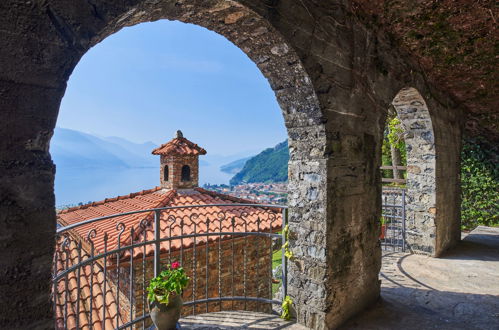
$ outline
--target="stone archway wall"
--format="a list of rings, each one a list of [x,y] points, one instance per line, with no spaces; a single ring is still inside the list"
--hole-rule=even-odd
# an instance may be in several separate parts
[[[455,134],[448,134],[453,131],[452,122],[444,122],[440,116],[446,112],[439,103],[434,102],[433,106],[438,110],[430,112],[427,104],[417,89],[411,87],[401,89],[394,99],[392,103],[406,132],[405,139],[407,151],[407,180],[406,237],[409,249],[413,252],[438,256],[456,244],[460,239],[459,198],[459,188],[456,183],[459,173],[459,152],[460,144]],[[432,118],[440,123],[436,128],[441,132],[437,137]],[[445,140],[437,145],[438,137]]]
[[[24,76],[14,72],[2,72],[8,89],[0,90],[12,98],[5,101],[12,111],[9,118],[13,127],[17,126],[23,128],[11,135],[10,144],[4,144],[5,155],[13,156],[11,162],[20,166],[12,171],[12,165],[2,178],[3,194],[13,201],[2,205],[3,209],[15,216],[10,221],[17,222],[17,227],[6,228],[7,235],[14,235],[4,240],[10,247],[9,256],[2,254],[0,258],[8,271],[5,278],[12,288],[2,292],[18,297],[19,304],[1,300],[2,310],[6,311],[0,323],[14,325],[29,324],[30,329],[38,324],[43,328],[52,326],[49,297],[50,287],[51,259],[55,229],[53,184],[55,170],[48,152],[49,143],[55,124],[58,109],[68,78],[74,67],[87,50],[107,36],[127,26],[160,19],[177,20],[202,26],[221,34],[234,43],[253,60],[270,83],[280,104],[288,131],[290,151],[290,172],[297,174],[291,176],[290,184],[298,189],[291,197],[292,219],[300,219],[291,225],[299,232],[310,232],[310,228],[300,229],[303,224],[320,223],[326,216],[326,173],[325,162],[326,136],[321,109],[311,81],[296,53],[267,21],[248,8],[234,1],[172,1],[137,1],[129,5],[102,5],[75,3],[73,8],[56,1],[34,5],[25,9],[38,11],[37,19],[32,18],[34,26],[30,27],[25,47],[29,52],[19,57],[38,56],[42,65],[10,63],[10,67],[26,71]],[[297,206],[304,195],[317,204],[304,214]],[[34,284],[34,288],[19,287],[19,275]],[[38,299],[19,294],[26,289],[38,295]],[[312,304],[305,308],[316,314],[319,307]],[[294,178],[305,178],[314,177],[304,183],[296,182]],[[297,243],[308,249],[306,241],[300,239]],[[325,286],[324,282],[317,281],[314,285]],[[295,294],[305,287],[294,289]],[[4,217],[2,223],[9,223]],[[34,274],[35,267],[39,274]]]
[[[415,252],[433,254],[435,250],[436,224],[436,154],[435,139],[430,115],[425,102],[418,91],[413,88],[404,88],[397,94],[392,103],[403,126],[406,133],[404,137],[407,151],[407,180],[406,237],[409,249]]]
[[[199,25],[221,34],[236,45],[254,61],[262,73],[268,80],[282,110],[287,131],[290,154],[289,171],[289,185],[290,227],[293,233],[293,246],[298,247],[295,252],[295,261],[300,262],[301,268],[292,263],[289,268],[289,292],[298,307],[298,317],[302,323],[325,328],[324,317],[324,307],[330,297],[324,294],[329,290],[325,278],[327,264],[325,252],[325,241],[321,238],[327,230],[327,225],[324,220],[328,217],[327,200],[327,170],[326,133],[324,116],[312,82],[300,59],[292,47],[268,21],[247,7],[234,1],[202,1],[186,1],[173,7],[168,5],[172,1],[161,1],[167,6],[158,6],[158,3],[142,5],[128,11],[109,25],[103,32],[104,35],[119,29],[123,25],[128,25],[165,18]],[[312,279],[303,269],[322,269],[321,276]],[[315,315],[320,315],[319,323],[313,324]]]
[[[80,58],[91,46],[125,26],[163,18],[175,19],[204,26],[225,36],[244,51],[258,66],[269,81],[282,108],[288,132],[291,157],[289,165],[291,248],[295,256],[290,265],[289,294],[294,298],[299,322],[314,329],[333,329],[379,298],[380,247],[378,221],[381,210],[379,174],[381,144],[386,109],[402,86],[415,86],[425,97],[429,109],[435,109],[433,120],[436,148],[452,149],[436,166],[437,186],[458,190],[455,172],[444,171],[446,166],[457,165],[460,128],[459,113],[448,98],[427,83],[416,67],[373,26],[367,27],[353,13],[348,1],[332,2],[248,0],[229,1],[219,0],[75,0],[70,2],[61,0],[29,1],[6,0],[0,3],[0,40],[0,189],[0,245],[0,267],[3,271],[0,284],[0,328],[49,328],[53,325],[49,301],[51,262],[55,224],[53,184],[55,168],[47,151],[68,77]],[[453,242],[456,232],[447,228],[439,219],[455,216],[455,203],[437,193],[437,240]]]

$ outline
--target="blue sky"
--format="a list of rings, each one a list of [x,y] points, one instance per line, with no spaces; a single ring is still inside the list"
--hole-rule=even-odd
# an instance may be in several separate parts
[[[198,26],[164,20],[125,28],[94,47],[83,57],[70,78],[61,106],[57,126],[81,131],[102,136],[119,136],[134,142],[150,141],[159,144],[170,140],[177,129],[181,129],[186,137],[206,148],[210,154],[228,155],[254,153],[283,141],[287,137],[282,115],[274,94],[266,80],[253,62],[239,49],[222,36]]]

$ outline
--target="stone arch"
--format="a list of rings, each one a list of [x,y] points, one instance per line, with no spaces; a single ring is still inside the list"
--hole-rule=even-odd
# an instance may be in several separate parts
[[[291,230],[296,234],[292,246],[299,246],[301,251],[308,251],[305,255],[296,254],[296,260],[302,259],[317,267],[326,267],[325,248],[319,248],[319,254],[313,253],[319,236],[327,236],[321,229],[326,227],[327,209],[327,141],[324,116],[313,84],[300,58],[293,48],[273,26],[264,17],[237,1],[191,0],[173,3],[168,0],[152,1],[140,1],[137,5],[118,15],[107,23],[96,36],[89,40],[88,48],[124,27],[161,19],[176,20],[204,27],[225,37],[239,48],[254,62],[270,84],[282,111],[285,125],[287,129],[290,160],[288,164],[289,180],[289,222]],[[288,293],[296,302],[299,322],[308,324],[314,328],[314,323],[323,325],[325,312],[323,308],[330,296],[324,296],[328,283],[309,279],[302,268],[291,262],[289,268],[289,284]],[[318,285],[320,296],[314,304],[307,304],[305,297],[317,294]],[[307,278],[303,283],[301,278]]]
[[[435,250],[436,224],[436,196],[437,192],[436,181],[436,155],[435,136],[431,116],[425,101],[417,89],[410,87],[400,90],[393,100],[392,104],[404,128],[407,157],[407,176],[406,239],[410,250],[421,253],[434,254]]]
[[[283,113],[285,124],[288,129],[298,126],[322,126],[324,118],[312,83],[300,59],[292,47],[267,20],[248,7],[233,0],[215,1],[190,0],[174,3],[169,0],[150,1],[140,0],[138,4],[123,13],[118,14],[105,25],[94,37],[90,38],[80,57],[94,45],[124,27],[162,19],[171,20],[198,25],[222,35],[234,44],[250,58],[269,82]]]
[[[299,322],[316,329],[333,329],[378,298],[379,292],[378,272],[380,251],[377,238],[379,211],[379,157],[374,151],[380,148],[382,116],[392,96],[387,84],[400,86],[400,80],[412,73],[390,43],[383,40],[380,33],[372,33],[352,15],[348,6],[341,4],[255,0],[184,0],[74,1],[70,5],[65,1],[49,0],[34,2],[23,2],[11,7],[0,32],[1,53],[0,79],[1,105],[9,115],[1,126],[14,128],[0,133],[1,158],[0,173],[5,173],[2,210],[4,217],[7,252],[0,251],[0,260],[6,260],[5,283],[14,283],[20,274],[28,279],[22,291],[14,286],[5,296],[15,296],[15,301],[0,305],[8,317],[7,324],[28,327],[52,327],[48,299],[55,220],[53,188],[54,168],[47,150],[66,82],[77,62],[90,47],[126,26],[161,19],[177,20],[206,27],[226,37],[250,57],[269,81],[283,112],[290,150],[289,174],[290,244],[295,259],[289,263],[289,293],[294,300]],[[30,297],[19,294],[27,289]]]
[[[300,59],[291,46],[265,18],[236,1],[190,0],[173,2],[169,0],[150,1],[138,0],[136,4],[109,17],[104,25],[91,37],[82,40],[82,47],[76,49],[76,59],[64,74],[62,84],[68,80],[69,74],[76,65],[78,60],[94,45],[124,27],[161,19],[174,20],[199,25],[215,32],[225,37],[243,51],[257,66],[263,75],[267,78],[281,108],[288,134],[288,143],[290,151],[289,174],[290,195],[288,199],[290,206],[290,228],[297,234],[294,238],[293,246],[299,246],[308,252],[315,244],[313,232],[320,231],[320,226],[309,223],[325,223],[327,206],[327,178],[326,131],[324,125],[325,120],[313,84]],[[327,296],[321,296],[327,289],[321,288],[319,302],[308,306],[297,300],[298,318],[302,323],[322,324],[325,312],[322,307]],[[302,292],[316,294],[318,284],[311,281],[301,283],[299,279],[304,270],[291,263],[290,267],[289,294],[294,298]],[[319,254],[312,253],[315,259],[325,259],[324,247]],[[296,259],[307,259],[306,255],[297,255]],[[319,284],[325,287],[328,283]]]
[[[409,247],[413,252],[427,254],[438,257],[451,248],[460,240],[460,230],[459,165],[460,135],[458,121],[444,117],[449,115],[449,111],[444,104],[439,103],[428,93],[425,99],[416,87],[401,88],[392,103],[406,132],[405,140],[407,148],[407,230],[406,237]]]
[[[288,143],[290,152],[289,171],[289,190],[293,191],[288,198],[290,209],[290,226],[294,232],[299,233],[294,244],[306,248],[315,244],[308,233],[315,231],[309,224],[313,222],[324,222],[326,217],[326,183],[327,179],[326,162],[326,133],[322,111],[312,83],[300,59],[288,42],[262,17],[247,7],[235,1],[207,1],[193,0],[178,2],[173,6],[169,0],[161,0],[156,2],[143,1],[108,22],[98,34],[89,40],[86,50],[110,35],[124,27],[161,19],[174,20],[199,25],[215,32],[225,37],[245,53],[257,66],[263,75],[267,78],[281,108],[288,134]],[[301,292],[314,292],[317,288],[317,283],[302,283],[289,279],[289,293],[294,299]],[[325,314],[320,308],[322,304],[304,305],[298,307],[298,319],[303,323],[307,322],[305,315]],[[290,278],[299,278],[304,271],[291,264],[289,270]],[[325,258],[314,254],[314,257]]]

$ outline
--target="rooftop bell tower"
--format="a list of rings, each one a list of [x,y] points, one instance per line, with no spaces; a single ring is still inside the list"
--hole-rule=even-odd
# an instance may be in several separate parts
[[[206,155],[206,150],[185,138],[180,130],[178,130],[175,137],[170,141],[153,150],[151,154],[160,155],[160,181],[161,187],[168,189],[191,189],[199,186],[199,155]]]

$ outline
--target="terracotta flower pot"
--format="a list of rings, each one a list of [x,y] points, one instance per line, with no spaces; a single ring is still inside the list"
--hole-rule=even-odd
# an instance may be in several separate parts
[[[176,325],[180,317],[183,301],[181,295],[171,295],[169,303],[167,305],[158,303],[157,301],[152,302],[152,303],[148,301],[150,314],[152,320],[158,330],[176,330]]]
[[[382,239],[386,238],[385,237],[386,231],[386,226],[384,223],[382,226],[381,224],[381,229],[379,238]]]

